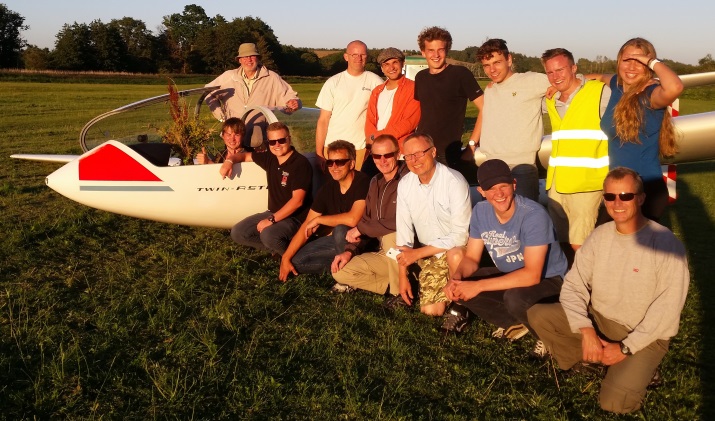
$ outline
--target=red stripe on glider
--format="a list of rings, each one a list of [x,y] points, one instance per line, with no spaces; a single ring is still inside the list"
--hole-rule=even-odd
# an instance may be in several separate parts
[[[150,171],[150,170],[118,148],[112,145],[103,145],[94,153],[79,160],[79,180],[108,181],[163,181]]]

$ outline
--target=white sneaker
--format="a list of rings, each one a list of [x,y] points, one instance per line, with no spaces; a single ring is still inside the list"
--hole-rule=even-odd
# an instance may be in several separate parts
[[[529,332],[528,328],[524,324],[515,325],[508,327],[504,333],[504,337],[510,341],[514,341],[519,339],[528,334]]]
[[[491,336],[496,339],[502,339],[504,336],[505,329],[500,327],[493,332],[492,332]]]
[[[533,350],[531,351],[531,355],[539,359],[545,359],[549,354],[549,352],[545,345],[541,340],[537,340],[536,344]]]
[[[330,291],[333,293],[347,293],[354,292],[356,289],[348,285],[339,283],[335,283],[331,289]]]
[[[528,328],[522,324],[517,324],[519,325],[514,325],[507,328],[499,328],[492,332],[492,337],[496,339],[506,339],[510,341],[514,341],[519,339],[528,334],[529,332]]]

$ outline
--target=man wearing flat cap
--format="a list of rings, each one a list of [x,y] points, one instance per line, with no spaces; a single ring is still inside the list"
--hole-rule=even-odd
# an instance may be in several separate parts
[[[529,199],[515,194],[515,181],[509,167],[504,161],[493,159],[484,162],[478,170],[479,191],[486,200],[476,204],[471,215],[469,239],[466,248],[460,247],[451,249],[448,253],[448,262],[461,261],[444,288],[446,296],[455,303],[445,315],[442,331],[459,333],[466,325],[471,313],[496,326],[493,337],[515,340],[529,333],[527,310],[534,304],[543,300],[557,300],[567,267],[567,262],[556,238],[552,222],[543,206]],[[485,247],[496,267],[483,267],[480,261]]]
[[[367,116],[365,128],[366,142],[369,146],[376,137],[385,134],[393,135],[397,140],[401,151],[404,139],[415,130],[420,118],[420,102],[414,99],[414,82],[406,77],[402,72],[406,56],[399,50],[391,47],[383,50],[378,55],[377,60],[387,80],[373,89],[368,103]]]
[[[232,117],[243,118],[249,106],[264,106],[281,108],[284,112],[291,113],[303,106],[296,91],[277,74],[263,66],[260,61],[261,56],[254,43],[244,43],[239,46],[238,53],[236,57],[239,67],[225,72],[205,86],[219,86],[220,88],[212,92],[205,101],[215,117],[222,121]],[[247,131],[242,144],[249,146],[259,146],[263,141],[263,130],[251,130],[254,125],[264,126],[266,124],[259,112],[248,116],[245,120]]]

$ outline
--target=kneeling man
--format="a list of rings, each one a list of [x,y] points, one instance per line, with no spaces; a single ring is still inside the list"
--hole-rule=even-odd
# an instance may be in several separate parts
[[[266,249],[272,253],[283,254],[293,236],[307,215],[311,201],[312,179],[312,168],[310,162],[291,145],[291,139],[288,127],[284,123],[276,122],[269,125],[267,129],[268,144],[270,152],[238,152],[228,153],[220,169],[221,176],[231,176],[233,169],[233,164],[237,162],[254,162],[266,171],[268,190],[268,210],[248,217],[234,225],[231,231],[231,238],[238,244],[261,249]]]
[[[639,409],[647,387],[668,349],[670,339],[678,332],[680,316],[686,298],[690,275],[684,246],[668,229],[642,215],[641,206],[645,198],[642,180],[636,172],[622,166],[609,171],[602,186],[606,210],[614,220],[595,229],[576,252],[574,265],[566,276],[560,297],[560,303],[533,306],[528,313],[529,321],[561,369],[566,370],[578,365],[599,363],[609,367],[602,383],[599,396],[600,406],[605,410],[618,413],[628,413]]]
[[[516,183],[508,165],[503,160],[493,159],[484,162],[478,169],[479,191],[487,201],[478,202],[473,210],[470,223],[470,232],[466,250],[462,247],[450,250],[448,260],[458,261],[459,265],[444,290],[448,298],[455,302],[446,316],[442,327],[443,331],[458,333],[465,327],[469,314],[467,309],[498,328],[491,336],[515,341],[528,333],[527,308],[544,299],[557,299],[567,267],[566,258],[559,246],[552,223],[546,210],[539,204],[515,193]],[[496,267],[480,267],[480,262],[485,246]]]

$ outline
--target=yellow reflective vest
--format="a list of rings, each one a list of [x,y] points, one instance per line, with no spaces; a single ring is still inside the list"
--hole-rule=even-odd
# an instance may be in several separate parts
[[[603,181],[609,170],[608,147],[607,137],[600,127],[600,101],[604,84],[598,81],[590,80],[585,83],[572,100],[563,120],[559,115],[555,106],[555,98],[545,100],[552,127],[552,136],[551,153],[547,170],[546,189],[555,188],[557,192],[566,194],[601,190]]]

